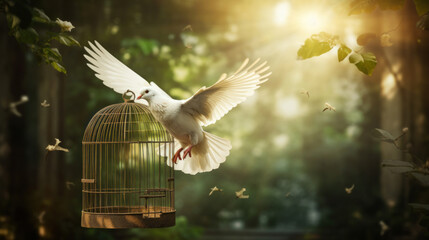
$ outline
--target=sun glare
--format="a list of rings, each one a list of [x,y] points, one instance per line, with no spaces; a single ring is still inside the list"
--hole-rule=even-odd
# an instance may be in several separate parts
[[[281,26],[285,24],[290,12],[290,4],[287,2],[279,2],[281,3],[277,3],[274,9],[274,23],[279,26]]]
[[[324,20],[322,16],[316,11],[313,11],[305,13],[301,16],[300,23],[301,27],[305,30],[308,31],[314,31],[319,30],[323,27],[324,23]]]
[[[382,78],[382,94],[385,98],[390,100],[391,99],[395,96],[396,92],[396,87],[395,80],[393,74],[388,74]]]
[[[285,97],[280,99],[279,99],[276,105],[276,109],[278,114],[283,117],[286,118],[292,118],[298,116],[301,112],[300,104],[297,98],[293,97]]]

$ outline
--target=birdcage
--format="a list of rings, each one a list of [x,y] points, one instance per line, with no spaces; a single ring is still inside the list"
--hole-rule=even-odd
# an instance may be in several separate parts
[[[145,105],[134,102],[135,94],[128,90],[123,96],[124,103],[115,104],[104,108],[95,114],[89,123],[85,131],[82,143],[83,147],[82,208],[82,214],[81,223],[82,227],[95,228],[127,228],[138,227],[143,228],[175,226],[174,191],[174,169],[168,166],[166,161],[171,161],[174,147],[173,138],[153,116]],[[132,94],[131,98],[126,100],[126,94]]]

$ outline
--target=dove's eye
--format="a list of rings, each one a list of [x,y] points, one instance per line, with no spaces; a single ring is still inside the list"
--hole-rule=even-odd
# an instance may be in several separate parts
[[[149,90],[145,90],[146,95],[148,92],[149,94]]]

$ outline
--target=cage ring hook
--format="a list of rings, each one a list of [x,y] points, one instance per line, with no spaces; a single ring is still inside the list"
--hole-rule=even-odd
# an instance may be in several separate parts
[[[136,98],[136,96],[134,92],[129,89],[127,91],[122,94],[122,97],[125,102],[134,102],[134,101]],[[131,95],[130,99],[128,99],[126,98],[127,94],[127,93],[131,93],[132,97]]]

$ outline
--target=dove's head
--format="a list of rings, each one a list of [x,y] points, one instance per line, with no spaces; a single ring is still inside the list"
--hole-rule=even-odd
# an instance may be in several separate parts
[[[152,87],[145,87],[141,89],[139,93],[140,95],[136,98],[139,99],[146,99],[149,103],[151,99],[157,95],[157,90]]]

